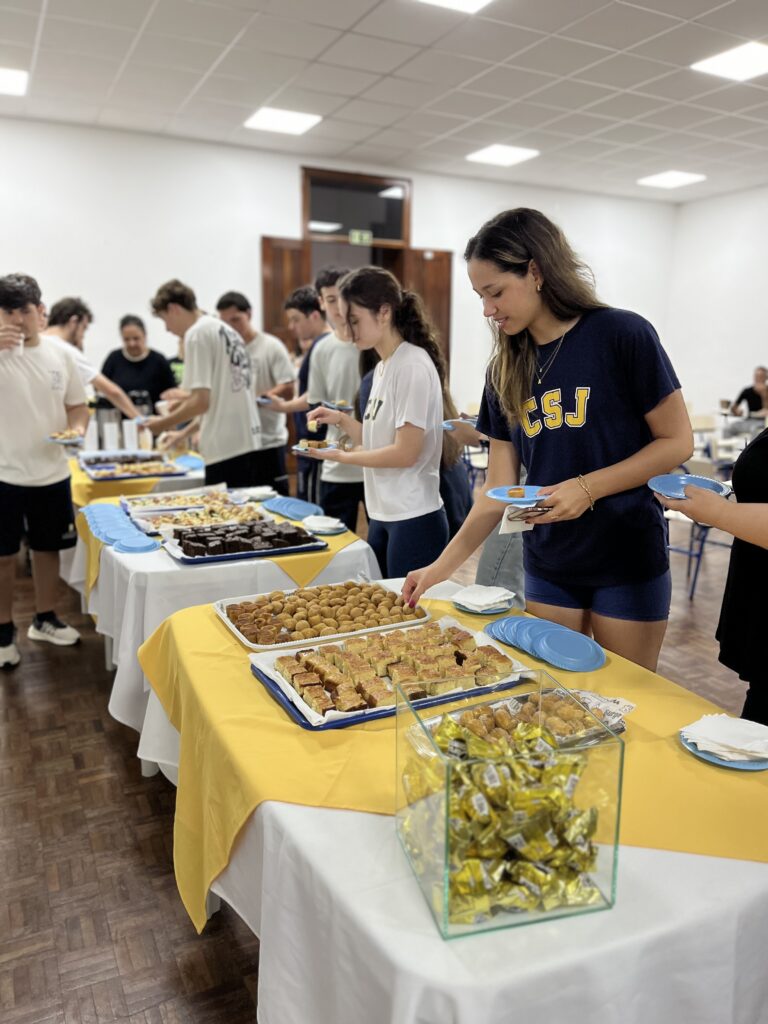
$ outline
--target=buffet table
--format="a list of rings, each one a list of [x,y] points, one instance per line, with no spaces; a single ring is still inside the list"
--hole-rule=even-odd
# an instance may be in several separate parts
[[[68,460],[71,476],[72,499],[75,506],[79,508],[89,504],[98,499],[118,497],[122,495],[140,495],[149,493],[182,490],[198,487],[204,483],[205,475],[204,468],[191,470],[183,476],[147,477],[125,480],[92,480],[79,465],[77,458]]]
[[[627,723],[618,902],[614,910],[444,943],[397,843],[392,819],[394,719],[316,735],[294,726],[251,675],[245,650],[207,608],[191,608],[170,618],[142,647],[139,657],[155,691],[147,708],[140,749],[178,783],[174,863],[182,897],[198,928],[205,926],[207,888],[224,898],[261,938],[258,1020],[263,1024],[356,1023],[363,1017],[371,1024],[507,1024],[530,1016],[538,1021],[588,1020],[600,1024],[628,1021],[758,1022],[768,999],[764,962],[768,933],[768,775],[719,769],[696,760],[679,746],[677,730],[715,707],[656,675],[612,655],[602,670],[586,676],[552,672],[564,684],[630,700],[638,704]],[[487,619],[458,615],[447,602],[427,602],[435,617],[448,611],[470,628],[479,629]],[[443,585],[436,596],[447,597],[452,585]],[[531,667],[547,667],[525,656]]]
[[[333,583],[356,577],[360,572],[373,579],[381,577],[379,567],[370,545],[350,533],[324,538],[329,544],[329,551],[276,558],[258,558],[195,566],[180,564],[161,549],[141,554],[120,553],[93,538],[84,515],[77,515],[78,541],[66,581],[84,596],[86,610],[94,617],[96,629],[107,641],[109,668],[117,667],[108,709],[115,719],[140,732],[146,709],[148,685],[135,655],[139,647],[168,616],[188,606],[223,598],[293,588],[299,583]]]

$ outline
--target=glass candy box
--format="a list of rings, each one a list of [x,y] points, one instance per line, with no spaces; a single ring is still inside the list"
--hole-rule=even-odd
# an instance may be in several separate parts
[[[594,712],[544,671],[529,671],[511,688],[507,683],[481,695],[461,697],[437,707],[417,709],[397,686],[396,825],[400,841],[444,939],[611,908],[615,898],[624,745],[614,722],[609,729],[597,708]]]

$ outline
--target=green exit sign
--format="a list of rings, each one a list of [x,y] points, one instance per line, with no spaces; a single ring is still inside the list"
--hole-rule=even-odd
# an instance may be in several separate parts
[[[353,245],[359,245],[368,246],[372,244],[373,240],[373,233],[371,230],[353,229],[349,233],[349,243]]]

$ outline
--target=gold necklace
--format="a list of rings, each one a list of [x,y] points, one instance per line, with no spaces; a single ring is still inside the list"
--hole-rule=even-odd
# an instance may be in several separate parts
[[[543,379],[553,364],[559,352],[568,331],[568,328],[563,334],[559,340],[556,348],[554,352],[547,361],[544,366],[540,366],[536,359],[537,383],[541,384]]]

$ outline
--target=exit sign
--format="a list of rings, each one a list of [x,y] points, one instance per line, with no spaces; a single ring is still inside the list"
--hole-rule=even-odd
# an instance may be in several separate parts
[[[373,240],[373,233],[371,230],[353,229],[349,233],[349,243],[353,245],[359,245],[368,246],[372,244]]]

